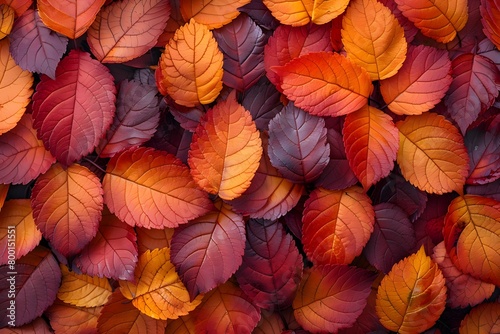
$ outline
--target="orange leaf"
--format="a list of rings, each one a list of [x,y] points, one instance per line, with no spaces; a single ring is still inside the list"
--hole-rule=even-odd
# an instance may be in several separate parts
[[[118,333],[137,334],[148,333],[155,334],[162,334],[165,332],[166,322],[165,320],[154,319],[142,313],[136,308],[123,296],[119,290],[116,290],[110,297],[102,309],[99,317],[97,326],[100,334],[111,334]]]
[[[187,315],[180,317],[174,320],[169,320],[164,334],[192,334],[196,333],[195,328],[195,323],[193,313],[196,312],[192,312]]]
[[[94,276],[90,276],[83,274],[77,274],[74,272],[70,272],[68,268],[61,264],[62,280],[57,296],[60,300],[66,303],[81,307],[94,307],[104,305],[113,291],[107,279]]]
[[[140,147],[134,147],[117,154],[109,161],[103,181],[104,200],[110,211],[123,221],[132,226],[151,228],[175,227],[208,212],[212,207],[212,202],[208,199],[208,195],[197,187],[191,176],[187,167],[179,159],[168,153],[150,148]]]
[[[486,283],[460,271],[453,263],[447,253],[444,242],[441,242],[434,247],[431,257],[438,265],[442,272],[445,279],[448,292],[448,297],[447,304],[453,308],[457,308],[477,305],[492,295],[495,289],[495,285],[490,283]]]
[[[97,321],[102,308],[101,306],[97,307],[79,307],[69,304],[67,304],[56,298],[56,301],[47,309],[46,314],[49,319],[51,327],[54,329],[55,333],[75,334],[84,333],[91,333],[97,331]]]
[[[40,17],[45,25],[49,28],[66,36],[72,39],[76,39],[85,33],[95,19],[98,13],[106,0],[91,0],[83,1],[59,0],[37,0],[37,4]]]
[[[303,216],[302,239],[304,250],[310,260],[316,265],[329,264],[350,264],[355,257],[359,255],[369,239],[375,223],[375,214],[370,199],[360,187],[355,186],[341,191],[336,191],[319,188],[313,190],[305,204]]]
[[[40,242],[42,235],[36,226],[33,218],[32,211],[29,199],[15,199],[5,202],[0,213],[0,265],[7,264],[11,264],[13,260],[18,259],[34,249]],[[11,251],[12,247],[14,247],[14,252]]]
[[[498,247],[500,243],[500,202],[492,199],[476,195],[466,195],[455,199],[450,203],[445,219],[443,231],[446,249],[452,261],[461,271],[484,281],[490,282],[496,285],[500,285],[500,251]]]
[[[170,261],[170,252],[169,248],[163,248],[150,251],[149,250],[140,255],[138,263],[135,272],[135,283],[127,281],[120,281],[120,290],[127,299],[131,300],[133,305],[143,313],[155,319],[175,319],[182,315],[186,315],[200,304],[203,295],[200,295],[191,301],[187,290],[181,281],[176,271],[174,266]]]
[[[314,115],[321,116],[340,116],[356,111],[366,104],[368,97],[371,93],[373,88],[369,75],[365,69],[339,54],[330,52],[317,52],[304,55],[289,61],[285,66],[272,68],[281,78],[281,87],[287,98],[294,101],[296,106],[305,110]]]
[[[445,280],[439,268],[426,253],[422,245],[419,251],[398,262],[382,280],[378,289],[376,304],[376,311],[383,326],[390,330],[403,334],[408,333],[421,333],[433,326],[445,309],[446,291]]]
[[[303,26],[311,22],[318,25],[321,25],[329,22],[344,12],[349,2],[349,0],[275,0],[263,0],[263,2],[269,9],[275,18],[276,18],[284,25]]]
[[[140,254],[148,250],[154,250],[155,248],[159,248],[170,247],[172,238],[174,232],[174,228],[154,229],[149,229],[142,227],[137,227],[135,228],[137,235],[138,253]]]
[[[15,13],[14,9],[11,7],[5,4],[1,4],[0,7],[0,39],[2,39],[9,35],[12,29],[14,23]]]
[[[463,138],[456,127],[442,116],[437,114],[428,112],[417,116],[409,116],[403,121],[395,123],[400,132],[399,139],[400,143],[397,157],[397,161],[406,180],[423,191],[440,194],[453,191],[461,192],[468,174],[469,162],[467,151],[464,145]]]
[[[417,46],[409,46],[407,56],[405,62],[396,75],[380,82],[380,90],[382,95],[390,110],[395,113],[401,115],[416,115],[428,111],[434,107],[445,95],[452,82],[451,71],[451,63],[447,51],[437,49],[423,45]]]
[[[180,10],[183,18],[186,22],[193,19],[197,22],[206,26],[211,30],[212,29],[219,28],[229,23],[239,15],[239,11],[238,8],[243,6],[250,2],[250,0],[193,0],[189,1],[180,1]]]
[[[188,163],[191,169],[191,174],[200,187],[210,193],[219,195],[222,199],[231,200],[240,196],[249,186],[259,166],[259,162],[263,152],[260,137],[250,113],[236,101],[235,90],[226,100],[219,102],[203,116],[193,136],[188,157]]]
[[[459,333],[500,333],[500,305],[499,301],[494,303],[485,303],[475,307],[465,317],[460,324]]]
[[[395,0],[403,15],[413,22],[416,27],[426,36],[432,38],[438,42],[445,43],[452,41],[456,35],[465,25],[468,19],[468,13],[467,0]]]
[[[402,65],[405,59],[407,50],[407,43],[404,34],[404,30],[389,9],[379,2],[375,0],[352,0],[343,18],[341,35],[343,44],[349,59],[367,70],[372,80],[379,80],[388,78],[394,75]]]
[[[0,212],[4,205],[8,192],[10,185],[8,184],[0,184]]]
[[[500,17],[500,3],[496,0],[481,0],[480,11],[482,19],[481,21],[484,28],[483,31],[486,36],[493,42],[498,49],[500,49],[500,25],[498,24]]]
[[[94,56],[100,61],[106,63],[121,63],[135,58],[144,54],[155,45],[158,38],[164,30],[170,10],[170,5],[168,0],[129,0],[114,2],[99,12],[95,20],[87,32],[87,40]]]
[[[191,19],[190,21],[178,29],[173,37],[166,46],[159,62],[159,67],[161,72],[160,81],[157,86],[164,88],[167,92],[178,104],[190,107],[200,104],[208,104],[214,101],[222,89],[223,65],[223,54],[219,49],[216,41],[208,27]]]
[[[359,110],[348,115],[345,120],[343,131],[343,138],[347,157],[351,168],[366,190],[382,178],[388,175],[393,168],[399,144],[398,130],[395,126],[390,116],[376,108],[366,105]]]
[[[16,64],[9,51],[9,39],[4,39],[0,41],[0,126],[0,135],[14,128],[23,115],[30,100],[32,93],[33,75],[28,71],[23,69]]]
[[[15,10],[16,16],[17,17],[21,16],[33,3],[33,0],[0,0],[0,4],[5,4],[9,6]]]

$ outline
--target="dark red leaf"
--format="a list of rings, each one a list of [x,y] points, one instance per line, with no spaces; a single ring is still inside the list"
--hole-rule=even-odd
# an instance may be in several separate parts
[[[495,180],[497,181],[483,185],[469,186],[466,187],[466,192],[469,194],[481,195],[487,197],[495,199],[499,201],[500,201],[500,179]]]
[[[200,121],[201,117],[205,114],[205,110],[202,105],[198,105],[194,107],[187,107],[176,104],[170,97],[166,96],[165,100],[168,106],[168,109],[178,123],[180,123],[181,127],[191,132],[194,132]]]
[[[326,137],[325,121],[319,117],[311,115],[301,109],[294,106],[293,103],[289,103],[286,108],[275,116],[269,123],[269,155],[271,163],[283,176],[292,181],[297,183],[310,182],[318,178],[321,173],[329,162],[330,149]]]
[[[403,27],[405,34],[406,41],[410,44],[419,30],[407,17],[406,18],[398,8],[396,2],[393,0],[376,0],[383,4],[390,9],[392,13],[396,18],[401,26]]]
[[[254,304],[264,309],[280,308],[291,305],[294,295],[302,276],[303,260],[292,237],[286,233],[282,225],[275,221],[250,219],[246,225],[246,246],[242,264],[236,273],[236,277],[240,287],[252,300]]]
[[[290,211],[284,216],[279,219],[280,222],[284,224],[287,228],[298,240],[302,240],[302,213],[304,209],[304,204],[307,199],[307,196],[302,196],[299,200],[298,204]]]
[[[278,20],[272,15],[270,10],[265,6],[262,0],[253,0],[244,6],[239,8],[239,11],[248,14],[258,25],[267,30],[275,30],[280,24]]]

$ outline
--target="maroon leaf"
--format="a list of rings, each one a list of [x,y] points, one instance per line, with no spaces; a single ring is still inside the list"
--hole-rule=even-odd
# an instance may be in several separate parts
[[[264,47],[267,40],[263,32],[247,14],[241,14],[230,23],[219,29],[212,31],[220,49],[224,53],[223,68],[223,83],[226,85],[239,91],[243,91],[255,84],[260,77],[264,74],[263,53]]]
[[[335,18],[331,21],[332,26],[330,35],[330,39],[332,47],[334,51],[339,52],[343,49],[343,43],[341,37],[341,33],[343,17],[345,15],[341,14]]]
[[[500,179],[495,180],[497,181],[483,185],[471,186],[467,186],[466,189],[468,194],[483,195],[481,196],[492,198],[497,200],[500,201]]]
[[[198,105],[194,107],[187,107],[176,104],[172,99],[167,96],[164,100],[167,102],[168,108],[170,112],[178,123],[180,123],[181,127],[191,132],[195,132],[196,129],[200,121],[200,119],[205,113],[204,107],[202,105]]]
[[[26,70],[45,74],[54,79],[56,75],[56,68],[61,58],[66,51],[66,47],[68,42],[68,38],[49,29],[42,21],[39,16],[38,11],[28,9],[23,15],[16,20],[9,37],[10,41],[10,51],[13,58],[20,67]]]
[[[16,327],[29,323],[39,316],[55,301],[61,280],[61,273],[57,261],[47,248],[39,246],[16,262],[15,265],[8,265],[0,266],[0,303],[0,328],[7,326],[12,319]]]
[[[275,221],[250,219],[246,225],[247,233],[245,252],[242,265],[236,273],[236,277],[240,287],[252,300],[254,304],[264,309],[280,308],[291,305],[295,291],[301,279],[303,267],[303,260],[291,236],[286,233],[282,225]]]
[[[46,76],[42,76],[41,81],[37,86],[33,99],[33,110],[34,126],[44,144],[62,164],[68,165],[92,151],[111,124],[115,111],[115,98],[116,89],[114,85],[113,78],[105,66],[90,57],[88,53],[76,50],[72,50],[59,64],[56,71],[56,79],[53,80]]]
[[[230,207],[219,200],[215,204],[215,209],[205,215],[177,228],[174,233],[171,244],[171,261],[175,266],[180,277],[188,290],[192,300],[200,293],[205,293],[228,280],[241,264],[245,246],[245,228],[243,217],[233,212]]]
[[[375,268],[387,274],[395,263],[407,256],[411,254],[416,242],[415,234],[412,223],[410,222],[406,213],[400,208],[394,204],[388,203],[374,204],[375,216],[375,221],[374,230],[364,250],[364,253],[367,259]]]
[[[272,30],[276,29],[279,25],[279,21],[272,16],[271,12],[264,4],[262,0],[252,0],[244,6],[239,8],[239,11],[248,14],[258,25],[267,30]]]
[[[271,163],[282,175],[293,182],[301,183],[306,182],[310,182],[318,178],[328,163],[329,159],[330,149],[326,137],[327,132],[324,119],[307,113],[301,109],[294,106],[293,103],[289,103],[286,108],[272,119],[269,124],[269,155]]]
[[[290,232],[299,240],[303,239],[302,238],[302,213],[304,209],[304,204],[307,199],[307,196],[302,196],[299,200],[298,204],[290,211],[284,216],[279,219],[280,222],[285,225]]]
[[[122,150],[136,145],[140,145],[152,137],[158,125],[160,117],[159,106],[159,100],[156,95],[158,92],[155,86],[144,85],[137,81],[129,81],[125,80],[120,83],[116,104],[116,113],[113,122],[106,135],[100,142],[97,148],[97,151],[101,157],[110,157]]]

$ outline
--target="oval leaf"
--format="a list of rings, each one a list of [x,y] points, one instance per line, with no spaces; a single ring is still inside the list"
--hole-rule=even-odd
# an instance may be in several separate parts
[[[269,9],[275,18],[276,17],[282,25],[303,26],[311,22],[318,25],[321,25],[329,22],[344,12],[349,2],[348,0],[295,0],[291,1],[287,0],[264,0],[263,2]]]
[[[487,333],[494,333],[500,331],[500,324],[499,320],[500,316],[500,303],[496,302],[497,303],[485,303],[473,308],[465,317],[462,321],[460,325],[460,333],[478,333],[482,332]]]
[[[462,197],[458,197],[451,202],[446,215],[443,231],[446,249],[455,266],[463,272],[487,282],[490,282],[496,285],[500,285],[500,252],[497,246],[500,241],[500,202],[493,199],[475,195],[466,195]]]
[[[144,54],[156,44],[158,38],[165,29],[170,11],[170,4],[168,0],[127,0],[112,3],[99,12],[95,20],[87,32],[87,41],[94,56],[100,61],[106,63],[121,63],[138,57]]]
[[[91,57],[87,52],[73,50],[61,60],[56,70],[56,79],[53,80],[46,76],[42,76],[41,81],[37,86],[33,99],[33,113],[34,125],[40,138],[59,162],[67,166],[92,151],[111,124],[115,111],[115,96],[116,90],[113,78],[107,68]]]
[[[33,215],[37,226],[45,237],[58,252],[67,257],[79,253],[83,248],[97,233],[103,207],[103,192],[99,178],[85,167],[75,164],[65,169],[59,164],[55,164],[44,174],[37,179],[32,192],[31,204],[33,208]]]
[[[305,272],[303,278],[293,302],[294,315],[300,325],[305,329],[312,332],[329,332],[336,333],[339,329],[351,327],[362,312],[367,303],[367,299],[371,291],[371,286],[375,276],[366,270],[358,268],[339,265],[337,266],[325,266],[313,267]]]
[[[455,127],[442,116],[432,113],[426,113],[416,116],[409,116],[403,121],[395,123],[399,130],[400,143],[397,157],[397,161],[406,180],[423,191],[440,194],[453,191],[461,192],[468,174],[468,167],[469,161],[463,138]]]
[[[370,199],[360,187],[352,187],[341,191],[333,191],[320,188],[313,190],[305,204],[303,216],[302,239],[304,250],[310,260],[316,265],[329,264],[350,264],[355,257],[359,255],[368,241],[373,230],[375,215]]]
[[[359,110],[346,116],[343,128],[343,138],[345,150],[350,167],[365,189],[367,190],[382,178],[388,175],[393,168],[399,145],[399,140],[398,131],[393,122],[391,117],[380,110],[370,106],[366,105]]]
[[[158,85],[162,86],[166,91],[178,104],[190,107],[200,104],[208,104],[214,101],[222,89],[223,65],[223,54],[219,49],[217,43],[208,27],[191,19],[190,21],[178,29],[173,37],[166,46],[159,62],[159,67],[162,77]]]
[[[171,245],[171,260],[187,289],[192,301],[199,293],[205,293],[228,280],[241,264],[245,246],[245,224],[243,217],[233,212],[228,205],[219,200],[215,204],[215,210],[176,229],[173,235]]]
[[[77,274],[71,271],[65,266],[61,264],[62,282],[58,292],[57,297],[64,302],[73,305],[81,307],[95,307],[104,305],[112,292],[111,286],[106,278],[100,278],[95,276],[91,276],[83,274]]]
[[[188,162],[193,178],[201,188],[210,193],[216,194],[223,199],[230,200],[240,196],[249,186],[257,170],[262,153],[261,139],[249,112],[236,101],[235,90],[227,100],[220,102],[206,113],[202,118],[193,136],[188,156]]]
[[[493,42],[498,49],[500,49],[500,27],[498,24],[498,19],[500,16],[500,8],[499,4],[497,0],[481,0],[480,7],[481,18],[482,16],[481,22],[484,28],[483,31],[486,36]]]
[[[375,0],[353,0],[343,16],[341,36],[345,50],[349,59],[360,66],[365,68],[370,76],[371,80],[380,80],[388,78],[394,75],[400,68],[405,60],[407,49],[407,43],[404,34],[404,30],[389,9],[379,2]]]
[[[238,9],[246,4],[250,2],[250,0],[211,0],[207,1],[203,0],[195,0],[191,1],[180,1],[180,10],[183,18],[186,22],[193,19],[197,22],[206,26],[210,29],[219,28],[229,23],[239,15],[240,13]]]
[[[305,110],[313,115],[322,116],[340,116],[356,111],[367,103],[367,99],[373,88],[369,74],[363,68],[337,53],[320,52],[318,53],[310,53],[290,61],[285,66],[272,68],[281,79],[281,87],[287,98],[295,102],[296,106]]]
[[[0,183],[26,184],[38,177],[40,174],[45,173],[56,160],[49,151],[46,150],[42,141],[37,138],[36,130],[32,126],[32,114],[24,114],[14,129],[11,130],[0,137]],[[30,161],[30,163],[21,163],[25,161]]]
[[[444,97],[452,81],[451,72],[451,63],[448,54],[445,50],[440,50],[424,45],[417,46],[409,46],[406,59],[400,70],[393,77],[380,81],[380,90],[384,100],[391,111],[399,115],[417,115],[430,110]]]
[[[131,300],[133,305],[143,313],[155,319],[175,319],[192,311],[201,301],[201,296],[190,302],[189,294],[176,272],[174,266],[170,261],[170,252],[169,248],[162,248],[149,251],[149,250],[140,255],[134,276],[135,283],[124,281],[120,281],[120,291],[127,299]]]
[[[76,334],[84,332],[88,332],[90,333],[97,330],[97,321],[102,307],[91,307],[93,308],[79,307],[65,303],[58,299],[49,307],[45,313],[50,321],[50,325],[54,330],[55,333],[59,333]]]

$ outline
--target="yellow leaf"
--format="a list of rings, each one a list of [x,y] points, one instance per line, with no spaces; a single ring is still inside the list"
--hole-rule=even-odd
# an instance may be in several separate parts
[[[192,0],[188,1],[180,1],[180,10],[183,18],[186,22],[193,18],[197,22],[205,25],[210,29],[219,28],[229,23],[239,15],[238,8],[243,6],[250,2],[250,0]]]
[[[1,4],[3,5],[0,5],[0,39],[2,39],[9,35],[12,29],[12,28],[14,21],[15,15],[15,11],[9,6],[5,4]]]
[[[263,0],[264,4],[268,7],[274,17],[278,19],[283,25],[302,26],[311,22],[318,25],[321,25],[329,22],[344,12],[350,0],[267,0]]]

